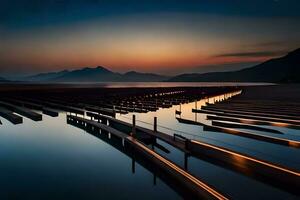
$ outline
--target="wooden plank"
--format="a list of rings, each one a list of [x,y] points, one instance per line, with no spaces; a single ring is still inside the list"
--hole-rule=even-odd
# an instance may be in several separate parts
[[[185,145],[183,141],[175,141],[173,136],[160,132],[159,131],[155,132],[154,131],[140,126],[136,126],[136,130],[144,133],[152,137],[157,138],[177,148],[186,153],[190,153],[185,149]],[[109,122],[113,122],[129,127],[130,129],[132,128],[132,124],[122,121],[117,119],[102,115],[98,115],[94,113],[93,116],[96,119],[106,118],[104,119],[111,121]],[[91,115],[91,113],[87,113],[87,115]]]
[[[19,116],[14,114],[13,112],[2,107],[0,107],[0,116],[1,116],[9,121],[14,124],[19,124],[23,123],[23,118]]]
[[[231,117],[219,116],[211,115],[207,115],[207,120],[219,120],[224,121],[235,122],[252,125],[266,125],[270,126],[285,127],[293,129],[300,129],[300,126],[287,124],[285,123],[279,123],[266,121],[250,119],[238,118]]]
[[[212,125],[215,126],[219,126],[229,128],[236,128],[247,129],[261,131],[277,134],[284,134],[278,130],[267,128],[251,125],[244,124],[238,123],[230,123],[219,121],[212,121]]]
[[[134,138],[123,133],[106,125],[89,120],[79,117],[68,115],[67,119],[72,121],[72,120],[84,122],[86,125],[88,124],[107,131],[117,137],[124,139],[127,144],[128,144],[137,151],[141,153],[146,157],[153,163],[166,173],[171,175],[177,179],[189,188],[197,197],[197,198],[214,199],[227,200],[228,198],[206,183],[200,180],[172,162],[161,156],[157,153],[144,145]]]
[[[285,119],[290,120],[300,120],[300,117],[298,116],[292,116],[280,114],[272,114],[267,112],[263,113],[262,112],[244,111],[231,109],[218,108],[207,106],[202,106],[201,109],[206,110],[216,111],[226,113],[230,113],[239,114],[248,115],[259,116],[271,118]]]
[[[42,115],[32,111],[24,107],[16,106],[15,105],[0,101],[0,105],[9,109],[17,113],[26,117],[35,121],[41,121],[42,119]]]
[[[203,126],[203,130],[206,131],[220,132],[233,135],[249,138],[261,141],[277,144],[287,146],[296,148],[300,148],[300,142],[298,141],[280,138],[264,135],[250,132],[237,130],[233,128],[226,128],[219,126],[213,126],[190,120],[187,119],[177,118],[178,121],[185,123],[193,124]]]
[[[260,159],[259,159],[243,154],[221,147],[214,145],[195,140],[189,140],[187,146],[193,155],[198,155],[200,159],[210,158],[211,159],[216,160],[222,163],[226,166],[231,166],[240,172],[254,177],[260,179],[258,180],[266,181],[271,184],[296,194],[300,195],[300,173],[297,169],[292,169]]]
[[[192,112],[198,113],[211,114],[222,116],[226,116],[230,117],[241,118],[251,119],[267,121],[272,122],[277,122],[289,124],[294,125],[300,125],[300,121],[296,120],[288,120],[276,118],[261,117],[257,116],[241,114],[226,113],[222,112],[206,110],[201,109],[203,110],[192,109]]]

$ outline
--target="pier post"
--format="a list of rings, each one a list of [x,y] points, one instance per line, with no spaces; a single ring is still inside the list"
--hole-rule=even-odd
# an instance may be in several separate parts
[[[184,168],[187,172],[188,168],[188,156],[186,152],[184,155]]]
[[[135,160],[136,159],[132,158],[132,173],[135,174]]]
[[[136,133],[136,117],[134,114],[132,117],[132,129],[131,136],[134,137],[135,137]]]
[[[197,111],[197,101],[195,101],[195,108]]]
[[[153,184],[155,187],[156,183],[156,173],[154,171],[153,176]]]
[[[157,117],[154,117],[154,132],[157,132]]]

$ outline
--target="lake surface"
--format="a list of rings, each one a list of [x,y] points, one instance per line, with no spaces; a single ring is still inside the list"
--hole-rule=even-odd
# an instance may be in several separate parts
[[[34,122],[24,117],[24,124],[14,125],[2,118],[3,125],[0,126],[0,199],[6,199],[178,199],[182,198],[170,184],[158,177],[138,162],[133,162],[133,159],[106,142],[81,129],[66,123],[66,113],[60,113],[59,117],[54,118],[44,115],[42,122]],[[201,126],[183,124],[178,122],[175,116],[175,110],[181,110],[181,117],[205,123],[209,123],[206,119],[204,114],[196,114],[191,112],[192,108],[199,107],[207,102],[211,103],[215,100],[223,100],[225,96],[221,95],[213,98],[201,100],[196,103],[192,103],[174,106],[170,108],[160,109],[156,112],[140,113],[133,113],[122,115],[118,114],[117,118],[124,121],[131,122],[133,114],[137,117],[137,125],[152,128],[154,116],[158,118],[158,130],[170,134],[177,133],[195,139],[220,146],[300,170],[300,158],[300,154],[298,149],[291,148],[221,133],[204,131]],[[189,172],[213,186],[221,192],[234,199],[297,199],[294,195],[248,176],[201,159],[190,157],[188,163]],[[166,153],[158,149],[156,151],[182,167],[184,163],[184,154],[162,141],[158,142],[171,152]],[[296,130],[280,127],[275,129],[283,131],[285,137],[300,140]]]
[[[67,86],[72,87],[87,87],[92,88],[90,87],[109,88],[137,88],[158,87],[206,87],[227,86],[253,86],[270,85],[274,85],[273,83],[269,83],[249,82],[68,82],[62,83],[54,82],[56,83],[50,82],[51,83],[43,82],[39,83],[35,82],[34,83],[30,82],[19,82],[15,83],[11,83],[16,85],[20,84],[31,85],[33,84],[38,85],[61,85],[65,87]],[[6,83],[1,83],[4,84],[8,84]]]

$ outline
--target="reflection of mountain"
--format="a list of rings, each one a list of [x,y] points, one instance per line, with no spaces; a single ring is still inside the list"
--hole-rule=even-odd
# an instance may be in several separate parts
[[[300,82],[300,49],[291,52],[287,55],[283,57],[278,58],[269,60],[256,66],[244,69],[238,71],[226,72],[216,72],[201,74],[183,74],[172,78],[167,81],[182,82],[190,82],[221,81],[244,82]]]
[[[45,73],[27,77],[23,80],[30,81],[36,81],[59,82],[131,82],[129,81],[136,82],[145,82],[149,81],[153,82],[158,81],[163,81],[167,79],[167,77],[155,74],[134,72],[133,71],[122,74],[113,72],[103,67],[100,66],[95,68],[89,68],[87,67],[82,69],[70,71],[65,70],[60,72]]]

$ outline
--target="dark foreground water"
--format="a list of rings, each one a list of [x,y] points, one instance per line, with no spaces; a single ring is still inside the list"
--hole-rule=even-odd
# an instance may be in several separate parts
[[[153,175],[148,171],[136,163],[135,174],[132,173],[132,160],[128,157],[101,140],[79,129],[66,124],[65,114],[60,114],[60,118],[53,118],[45,116],[42,122],[33,122],[25,118],[23,124],[15,126],[1,119],[4,124],[0,129],[0,199],[12,199],[18,197],[18,199],[127,199],[131,198],[138,199],[151,199],[166,198],[177,199],[180,197],[166,185],[158,179],[155,186],[153,186]]]
[[[66,123],[66,114],[61,112],[59,117],[54,118],[43,115],[43,121],[37,123],[25,118],[22,125],[14,125],[2,118],[3,125],[0,125],[0,199],[173,199],[181,199],[181,197],[170,184],[162,180],[137,162],[133,163],[133,159],[102,140],[78,128]],[[300,170],[300,154],[298,149],[281,146],[221,133],[209,132],[204,132],[200,126],[182,124],[178,123],[175,117],[175,110],[180,110],[178,105],[171,108],[143,114],[135,113],[139,121],[136,124],[151,128],[154,116],[158,117],[159,130],[172,134],[176,132],[191,138],[225,147]],[[225,195],[235,199],[297,199],[297,197],[281,189],[272,186],[266,182],[259,181],[251,177],[201,159],[190,157],[188,163],[188,171],[213,186]],[[183,167],[183,153],[162,142],[159,142],[170,151],[169,155],[157,149],[155,150],[179,165]],[[196,107],[194,103],[181,105],[182,117],[208,123],[205,119],[205,115],[192,113],[191,108]],[[285,133],[283,137],[288,137],[300,141],[298,131],[285,128],[278,128]],[[131,121],[132,114],[118,115],[117,118],[126,121]],[[197,102],[198,107],[204,104],[205,100]],[[216,98],[223,99],[222,95]]]

